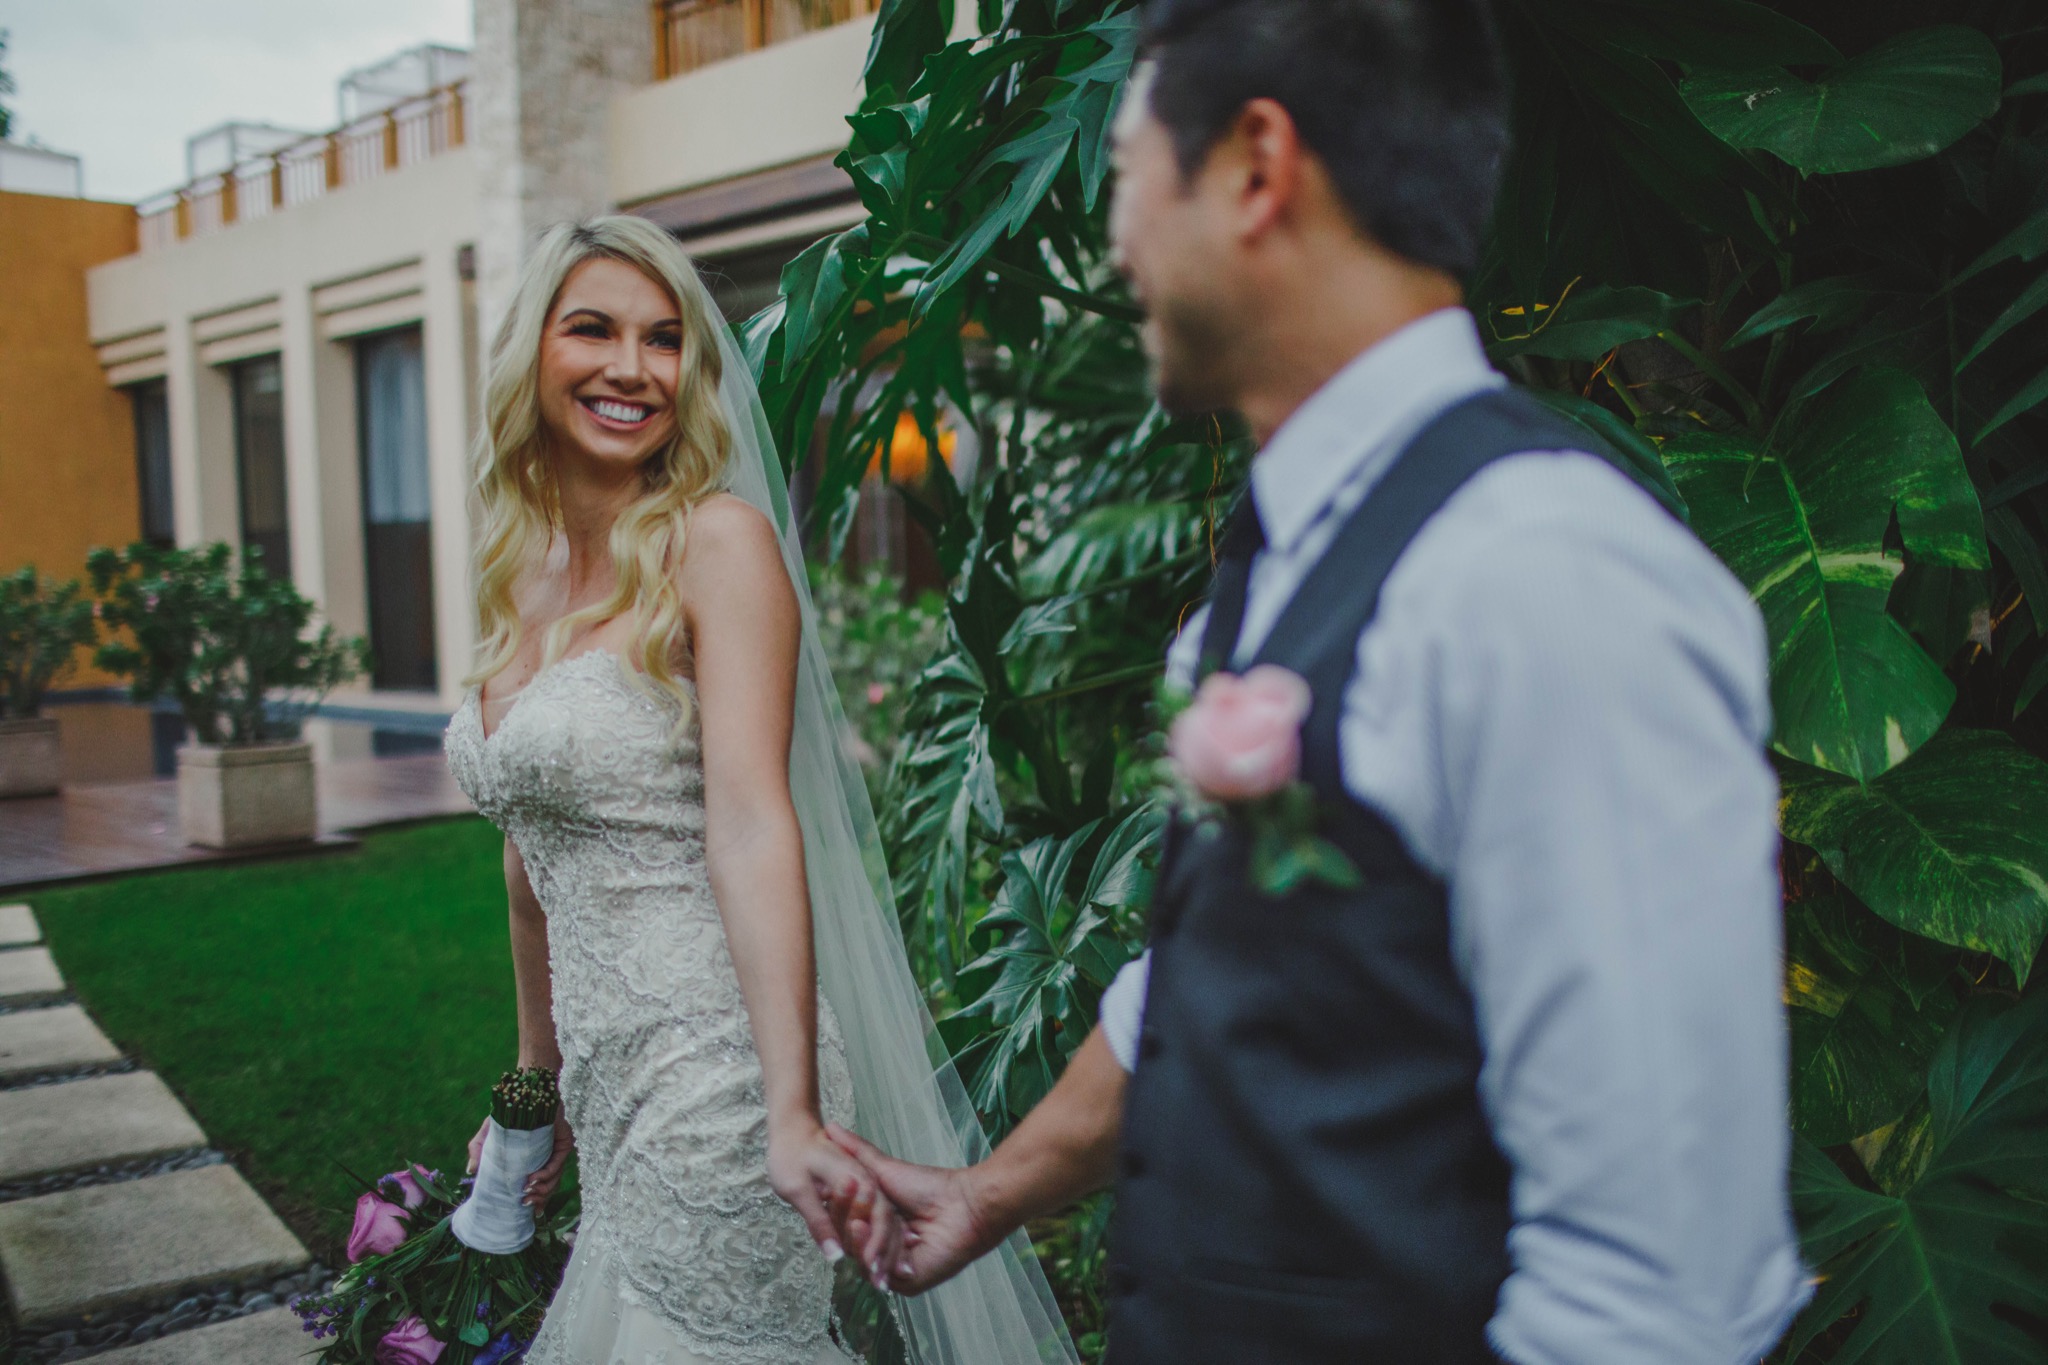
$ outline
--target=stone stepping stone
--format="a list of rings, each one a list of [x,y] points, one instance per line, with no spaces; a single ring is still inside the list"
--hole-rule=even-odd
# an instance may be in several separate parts
[[[63,994],[66,988],[47,947],[25,947],[0,952],[0,1005],[26,1004]]]
[[[0,1083],[43,1073],[115,1062],[122,1056],[81,1007],[74,1004],[15,1011],[0,1015]]]
[[[326,1343],[316,1343],[304,1331],[298,1316],[287,1308],[275,1308],[93,1356],[95,1365],[287,1365]]]
[[[42,942],[40,929],[28,904],[0,904],[0,947],[25,946]]]
[[[189,1113],[154,1072],[131,1072],[0,1092],[0,1182],[81,1169],[108,1162],[153,1156],[206,1146],[205,1135]]]
[[[177,1290],[286,1274],[310,1263],[306,1249],[232,1166],[223,1165],[74,1190],[0,1204],[0,1274],[4,1274],[15,1319],[23,1327],[154,1298]]]

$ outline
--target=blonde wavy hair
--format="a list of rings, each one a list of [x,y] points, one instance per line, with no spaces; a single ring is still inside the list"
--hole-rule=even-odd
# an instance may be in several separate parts
[[[541,564],[563,526],[558,482],[541,416],[538,377],[542,338],[563,284],[575,267],[594,259],[613,259],[638,269],[675,299],[683,325],[674,437],[645,461],[642,494],[619,514],[608,539],[618,581],[609,598],[554,621],[543,635],[543,668],[559,660],[578,632],[630,613],[636,622],[626,655],[640,678],[676,700],[686,721],[692,704],[676,669],[690,654],[677,578],[693,507],[726,487],[732,437],[718,397],[723,368],[718,329],[725,325],[688,256],[669,234],[643,218],[616,214],[553,227],[544,234],[527,261],[490,351],[484,385],[484,416],[473,456],[473,484],[483,512],[474,565],[480,631],[479,664],[467,683],[478,686],[505,670],[521,646],[525,630],[515,603],[520,584]]]

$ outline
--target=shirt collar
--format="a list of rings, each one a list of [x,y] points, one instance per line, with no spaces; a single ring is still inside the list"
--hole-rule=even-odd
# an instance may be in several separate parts
[[[1411,437],[1454,402],[1504,382],[1488,363],[1473,316],[1463,308],[1445,308],[1410,323],[1362,352],[1320,388],[1282,424],[1256,458],[1251,471],[1252,492],[1268,547],[1286,553],[1342,490],[1355,481],[1375,482]]]

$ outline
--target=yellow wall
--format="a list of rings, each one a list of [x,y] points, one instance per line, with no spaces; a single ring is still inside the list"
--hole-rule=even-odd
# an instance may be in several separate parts
[[[31,562],[48,575],[81,575],[87,549],[99,544],[125,545],[139,534],[139,508],[131,409],[127,396],[108,387],[88,333],[85,271],[89,266],[136,251],[135,212],[126,204],[0,192],[0,574]]]

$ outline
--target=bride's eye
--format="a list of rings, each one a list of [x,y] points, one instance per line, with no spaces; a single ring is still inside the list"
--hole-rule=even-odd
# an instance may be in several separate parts
[[[604,324],[593,320],[585,320],[573,324],[569,330],[569,334],[574,336],[602,339],[608,337],[608,330]]]
[[[650,335],[649,344],[655,348],[667,351],[679,351],[682,345],[680,334],[675,332],[661,332]]]

